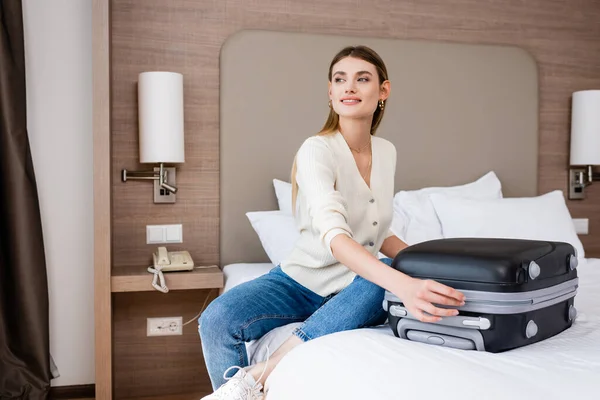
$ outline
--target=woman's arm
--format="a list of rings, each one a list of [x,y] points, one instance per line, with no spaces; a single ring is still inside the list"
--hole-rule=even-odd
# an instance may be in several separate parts
[[[395,235],[391,235],[384,240],[381,247],[380,252],[390,258],[394,258],[400,251],[408,247],[409,246]]]
[[[409,312],[420,320],[426,322],[437,322],[441,316],[450,316],[457,315],[457,310],[437,307],[432,304],[455,306],[464,305],[464,295],[456,290],[432,280],[423,280],[410,277],[388,266],[376,258],[353,239],[343,234],[338,234],[331,241],[331,249],[335,258],[360,276],[393,293],[400,298]],[[389,248],[393,252],[398,244],[393,238],[388,244]]]

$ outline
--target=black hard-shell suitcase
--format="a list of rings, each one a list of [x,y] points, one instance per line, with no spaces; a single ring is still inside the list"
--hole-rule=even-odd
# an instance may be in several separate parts
[[[386,290],[383,306],[388,313],[389,324],[395,335],[404,339],[461,349],[485,351],[496,353],[535,343],[553,336],[570,327],[576,315],[574,300],[578,286],[576,249],[568,243],[517,239],[471,238],[448,238],[419,243],[403,250],[393,260],[392,267],[412,277],[434,280],[456,289],[465,294],[465,305],[458,307],[459,315],[451,317],[443,317],[441,321],[433,323],[421,322],[407,312],[399,298]]]

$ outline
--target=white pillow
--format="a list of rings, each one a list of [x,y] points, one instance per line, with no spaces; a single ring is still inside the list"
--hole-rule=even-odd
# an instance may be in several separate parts
[[[282,211],[258,211],[256,212],[247,212],[246,214],[259,238],[263,247],[269,258],[274,265],[279,265],[287,256],[291,251],[300,235],[293,216]]]
[[[572,218],[566,205],[562,191],[558,190],[536,197],[508,198],[489,200],[470,199],[433,193],[429,195],[441,223],[444,238],[467,237],[517,238],[524,239],[557,241],[571,243],[576,249],[578,258],[585,258],[585,253],[582,244],[576,233]]]
[[[393,205],[394,209],[394,216],[397,220],[393,229],[406,243],[410,245],[429,240],[442,238],[441,225],[429,197],[433,193],[439,193],[477,199],[495,199],[502,198],[502,192],[501,183],[494,172],[490,171],[476,181],[463,185],[448,187],[430,187],[409,191],[400,191],[394,197]],[[403,227],[403,231],[399,231]]]
[[[277,179],[273,179],[273,183],[278,203],[279,209],[284,212],[290,214],[292,213],[292,187],[291,183],[282,181]]]

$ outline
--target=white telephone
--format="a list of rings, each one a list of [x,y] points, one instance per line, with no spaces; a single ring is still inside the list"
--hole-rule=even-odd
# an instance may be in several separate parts
[[[194,263],[188,251],[181,251],[167,252],[166,247],[158,247],[157,252],[153,253],[154,267],[149,267],[148,271],[154,274],[152,285],[154,288],[164,293],[169,291],[164,278],[163,271],[189,271],[194,269]],[[158,280],[160,280],[160,285],[158,284]]]

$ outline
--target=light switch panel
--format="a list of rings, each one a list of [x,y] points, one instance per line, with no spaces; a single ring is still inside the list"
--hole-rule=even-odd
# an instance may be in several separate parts
[[[147,244],[164,243],[166,238],[165,231],[162,226],[158,225],[148,225],[147,227],[146,225],[147,240]]]
[[[180,223],[175,225],[150,225],[146,226],[147,238],[147,244],[168,243],[182,243],[182,226]]]
[[[165,226],[166,234],[166,242],[169,243],[182,243],[182,225],[180,224],[178,225],[171,225]]]
[[[575,228],[577,234],[582,235],[587,235],[589,232],[589,219],[585,218],[574,218],[573,221]]]

